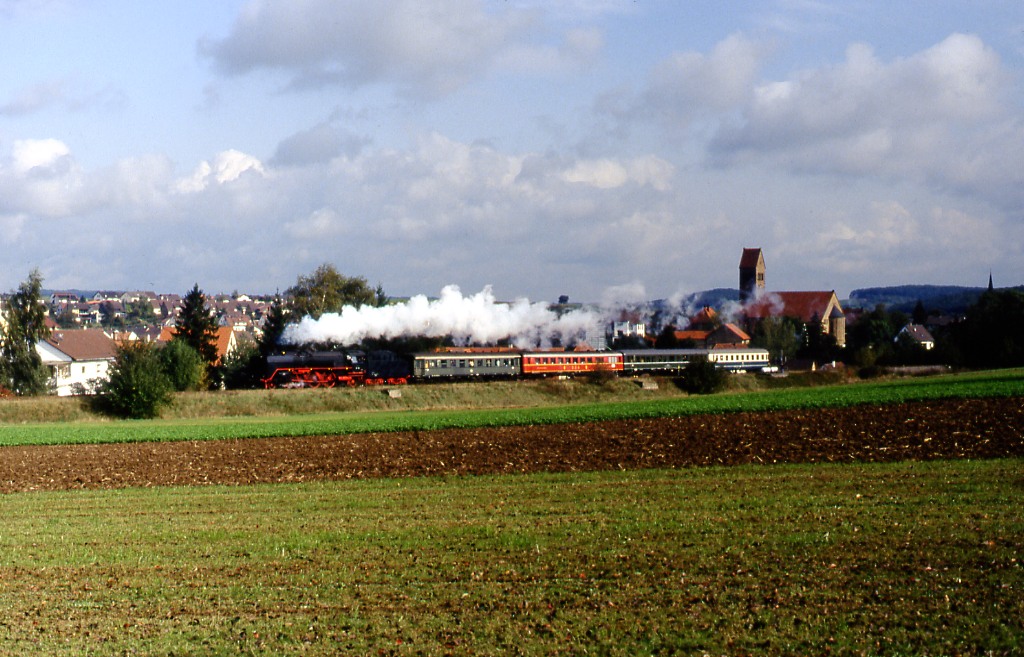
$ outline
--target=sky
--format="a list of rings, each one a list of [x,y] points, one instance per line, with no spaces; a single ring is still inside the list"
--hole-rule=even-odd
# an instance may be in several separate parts
[[[905,284],[985,285],[991,273],[997,286],[1024,284],[1024,9],[1019,0],[962,1],[766,0],[762,2],[657,0],[178,0],[172,3],[119,0],[0,0],[0,290],[13,289],[38,267],[48,289],[138,289],[183,293],[196,284],[208,292],[274,293],[326,263],[397,296],[434,294],[453,284],[469,294],[491,286],[498,299],[598,301],[668,298],[699,290],[736,286],[742,248],[764,249],[768,290],[834,290],[844,299],[855,288]]]

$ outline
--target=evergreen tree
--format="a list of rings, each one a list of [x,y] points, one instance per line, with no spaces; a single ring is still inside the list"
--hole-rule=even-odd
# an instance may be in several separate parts
[[[280,296],[275,296],[262,325],[262,333],[258,341],[259,353],[264,357],[277,350],[278,342],[288,323],[290,313]]]
[[[42,277],[38,269],[33,269],[28,277],[10,297],[4,315],[5,321],[0,334],[0,372],[4,386],[19,395],[34,395],[43,394],[49,390],[49,373],[36,349],[36,344],[50,336],[50,330],[46,325],[47,310],[41,299]]]
[[[207,298],[197,284],[186,295],[182,301],[182,305],[176,320],[174,339],[183,341],[198,353],[206,364],[208,369],[212,369],[217,361],[217,324],[215,316],[207,306]]]

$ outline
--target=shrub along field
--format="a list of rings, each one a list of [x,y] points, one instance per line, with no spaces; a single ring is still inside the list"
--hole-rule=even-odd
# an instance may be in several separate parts
[[[57,443],[0,448],[2,489],[23,491],[0,495],[0,640],[7,654],[354,654],[399,655],[544,654],[660,655],[909,654],[1021,654],[1024,650],[1024,521],[1020,503],[1024,490],[1024,373],[1020,371],[768,392],[594,403],[586,390],[571,390],[584,404],[553,403],[536,408],[409,412],[409,408],[305,416],[0,425],[0,436],[10,443]],[[209,485],[214,467],[228,465],[246,482],[258,468],[288,482],[333,459],[340,464],[325,480],[299,483],[147,487],[156,481],[129,477],[144,467]],[[279,434],[293,425],[314,437],[125,444],[112,441],[207,439]],[[397,400],[372,390],[386,404],[419,404],[415,396],[441,390],[409,386]],[[484,457],[494,463],[491,470],[461,468]],[[31,490],[79,486],[130,486],[116,489]],[[401,432],[339,436],[346,429]],[[448,425],[466,428],[425,433],[425,428]],[[300,447],[309,451],[289,470]],[[692,467],[719,462],[747,465]]]

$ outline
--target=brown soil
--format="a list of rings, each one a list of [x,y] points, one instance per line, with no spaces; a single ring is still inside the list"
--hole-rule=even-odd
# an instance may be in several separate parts
[[[565,425],[222,441],[1,448],[0,453],[0,491],[48,490],[308,481],[329,479],[605,470],[761,463],[854,462],[909,460],[1024,457],[1024,398],[960,399],[885,406],[858,406],[853,408],[695,416],[652,420]]]

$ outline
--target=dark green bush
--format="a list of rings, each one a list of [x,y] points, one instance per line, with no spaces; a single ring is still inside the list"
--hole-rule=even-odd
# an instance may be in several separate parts
[[[705,356],[699,356],[692,359],[684,369],[679,384],[682,389],[691,394],[709,394],[724,388],[727,373],[718,367]]]
[[[179,391],[195,391],[205,389],[207,385],[207,365],[200,353],[184,340],[175,338],[157,350],[157,354],[163,370],[169,378],[174,390]]]
[[[156,417],[162,407],[170,402],[173,388],[172,383],[162,367],[156,348],[151,343],[137,342],[126,342],[119,346],[109,372],[109,379],[101,384],[99,392],[98,403],[105,412],[122,417],[137,419]]]

